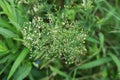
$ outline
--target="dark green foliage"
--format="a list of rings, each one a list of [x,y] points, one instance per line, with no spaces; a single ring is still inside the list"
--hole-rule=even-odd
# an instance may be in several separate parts
[[[120,27],[119,29],[120,23],[120,0],[0,0],[0,80],[120,80],[120,40],[119,42],[120,37],[119,32],[120,34]],[[32,38],[35,40],[38,39],[38,43],[32,46],[33,41],[28,40],[26,37],[31,34],[35,34]],[[77,52],[81,51],[85,55],[78,54]],[[72,62],[72,64],[65,64],[65,60],[67,63]],[[37,46],[38,47],[37,54],[35,51]],[[51,53],[46,57],[45,53]],[[38,38],[39,33],[43,36]],[[34,28],[38,25],[41,28]],[[33,58],[30,59],[30,55],[33,55]],[[25,34],[24,29],[28,31]],[[82,37],[82,35],[87,35],[87,37],[85,36]],[[72,56],[75,59],[71,59]],[[75,60],[81,60],[76,62]],[[59,52],[62,53],[60,56]],[[32,30],[28,30],[29,28]],[[79,38],[75,38],[79,36]],[[62,55],[65,54],[65,56]]]

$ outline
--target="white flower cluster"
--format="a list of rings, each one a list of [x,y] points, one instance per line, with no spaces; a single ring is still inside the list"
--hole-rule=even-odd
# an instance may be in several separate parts
[[[76,20],[76,22],[74,21],[70,23],[70,22],[64,19],[60,21],[59,19],[51,17],[50,18],[49,17],[50,21],[49,23],[44,22],[40,17],[34,17],[32,21],[24,23],[23,29],[22,31],[24,39],[24,45],[29,48],[30,52],[31,52],[30,57],[30,58],[39,59],[42,61],[42,60],[46,60],[46,61],[50,60],[54,58],[54,59],[58,59],[65,62],[66,63],[70,64],[75,63],[77,63],[81,61],[86,52],[86,49],[84,45],[86,36],[87,35],[85,30],[84,29],[81,25],[80,26]]]

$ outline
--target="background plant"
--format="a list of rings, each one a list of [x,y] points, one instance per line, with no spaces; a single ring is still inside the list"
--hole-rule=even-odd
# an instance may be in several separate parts
[[[97,80],[101,79],[106,80],[119,80],[120,65],[119,56],[120,58],[119,51],[120,51],[119,44],[119,29],[119,22],[120,18],[119,11],[119,0],[113,0],[109,1],[105,0],[18,0],[20,1],[14,0],[0,0],[0,79],[4,80],[8,79],[8,80],[12,79],[19,80],[52,80],[58,79],[57,80],[65,79],[72,80],[88,80],[90,79]],[[75,22],[76,20],[79,21],[79,25],[83,26],[85,29],[89,30],[87,39],[85,44],[87,49],[87,52],[83,59],[79,64],[75,65],[74,64],[70,65],[66,64],[66,65],[58,60],[55,61],[50,64],[46,63],[42,64],[42,63],[38,65],[41,67],[41,69],[37,71],[38,63],[37,65],[36,60],[30,60],[29,57],[30,52],[23,44],[23,35],[21,32],[24,22],[32,22],[33,18],[38,16],[42,18],[44,23],[49,23],[49,17],[47,13],[53,14],[53,16],[55,16],[59,17],[58,22],[61,23],[61,17],[63,12],[65,14],[65,18],[70,22],[72,21]],[[33,63],[35,67],[33,67]],[[55,17],[52,19],[57,18]],[[22,72],[25,71],[24,73]]]

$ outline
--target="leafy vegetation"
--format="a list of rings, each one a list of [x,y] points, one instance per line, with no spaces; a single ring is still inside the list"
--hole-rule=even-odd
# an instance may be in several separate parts
[[[62,0],[0,0],[0,80],[119,80],[120,78],[120,40],[119,42],[120,37],[119,33],[120,33],[119,23],[120,19],[119,0]]]

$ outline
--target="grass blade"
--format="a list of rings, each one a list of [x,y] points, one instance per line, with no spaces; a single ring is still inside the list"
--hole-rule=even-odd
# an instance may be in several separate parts
[[[120,61],[115,54],[109,53],[109,55],[113,60],[117,66],[118,67],[118,71],[120,74]]]
[[[19,68],[15,76],[14,80],[23,80],[30,72],[32,68],[32,66],[30,62],[28,62],[26,63],[20,67]],[[24,73],[23,74],[23,72],[24,72]]]
[[[100,43],[100,48],[103,49],[104,47],[104,37],[103,33],[99,33]]]
[[[55,72],[60,75],[66,77],[67,77],[69,76],[65,73],[61,71],[54,67],[50,66],[50,69],[54,72]]]
[[[17,35],[13,33],[13,32],[9,30],[4,28],[0,28],[0,34],[7,38],[17,37]]]
[[[0,6],[3,10],[4,14],[5,14],[8,16],[10,23],[12,23],[16,28],[18,31],[20,28],[20,26],[17,21],[18,20],[16,16],[16,14],[15,10],[16,12],[13,1],[9,2],[12,4],[10,4],[5,0],[0,0]]]
[[[112,58],[106,57],[104,58],[103,58],[93,61],[87,63],[77,67],[77,69],[87,69],[92,68],[98,66],[99,66],[112,60],[110,59]]]
[[[25,48],[23,50],[17,58],[12,67],[9,73],[7,80],[11,80],[10,79],[20,64],[24,59],[26,56],[28,52],[28,50],[29,49]]]

